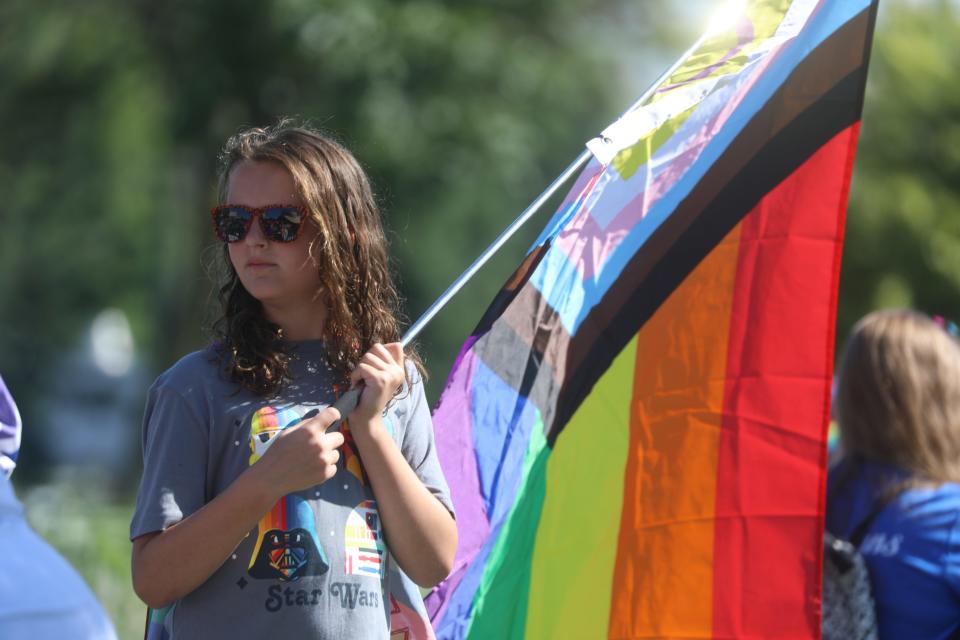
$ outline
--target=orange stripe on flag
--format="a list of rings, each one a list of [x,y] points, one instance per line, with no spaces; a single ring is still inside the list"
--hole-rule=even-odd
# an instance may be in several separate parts
[[[611,638],[660,637],[664,636],[709,637],[712,633],[714,510],[717,459],[724,395],[728,332],[738,254],[739,225],[695,269],[638,333],[634,389],[631,405],[631,438],[628,452],[617,562],[615,566],[609,632]]]

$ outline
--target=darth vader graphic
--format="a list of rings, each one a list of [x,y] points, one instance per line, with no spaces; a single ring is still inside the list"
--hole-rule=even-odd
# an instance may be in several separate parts
[[[311,534],[302,527],[287,531],[273,530],[267,531],[260,542],[259,549],[248,572],[251,577],[262,579],[278,579],[282,581],[295,581],[302,577],[320,575],[326,572],[329,567],[320,548]]]
[[[321,545],[316,530],[315,515],[309,503],[297,494],[290,494],[280,499],[258,524],[257,541],[247,570],[251,577],[259,579],[277,579],[283,581],[295,581],[305,576],[322,575],[328,571],[329,563]],[[301,416],[292,409],[278,410],[268,406],[258,410],[251,419],[250,442],[251,454],[249,464],[254,464],[266,451],[281,431],[300,422]]]

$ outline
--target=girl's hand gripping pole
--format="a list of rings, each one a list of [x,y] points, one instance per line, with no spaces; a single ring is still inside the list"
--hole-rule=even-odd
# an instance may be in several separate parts
[[[363,385],[361,384],[350,389],[339,397],[332,406],[338,410],[341,417],[332,423],[327,427],[326,431],[338,431],[343,420],[357,407],[361,393],[363,389]],[[312,409],[305,414],[301,420],[302,421],[312,418],[320,413],[320,409]]]
[[[340,396],[333,405],[339,412],[341,417],[328,427],[328,431],[332,431],[339,430],[343,420],[347,418],[358,405],[363,386],[362,383],[351,388]]]

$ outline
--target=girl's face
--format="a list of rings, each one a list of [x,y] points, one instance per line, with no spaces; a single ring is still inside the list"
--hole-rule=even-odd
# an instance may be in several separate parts
[[[271,241],[264,236],[258,220],[254,221],[245,237],[239,241],[228,244],[229,258],[244,287],[251,295],[262,303],[269,317],[286,309],[318,303],[321,284],[317,267],[309,252],[309,245],[318,233],[312,222],[305,221],[296,239],[287,243]],[[281,164],[273,162],[242,161],[231,170],[228,181],[227,203],[254,207],[279,204],[303,205],[291,175]]]

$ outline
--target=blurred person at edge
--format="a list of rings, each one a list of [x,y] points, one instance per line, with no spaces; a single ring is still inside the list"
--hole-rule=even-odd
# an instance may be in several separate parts
[[[108,618],[93,594],[75,570],[51,547],[30,528],[24,517],[23,507],[16,497],[10,479],[18,454],[21,423],[19,413],[11,395],[0,376],[0,492],[0,546],[5,552],[0,557],[0,637],[4,640],[59,640],[67,638],[81,640],[116,640],[116,635]]]
[[[859,525],[872,517],[859,548],[868,570],[875,601],[879,639],[955,638],[960,631],[960,344],[944,325],[920,313],[906,310],[883,310],[868,315],[857,324],[846,344],[838,377],[835,412],[840,429],[839,457],[829,472],[826,529],[846,540]]]

